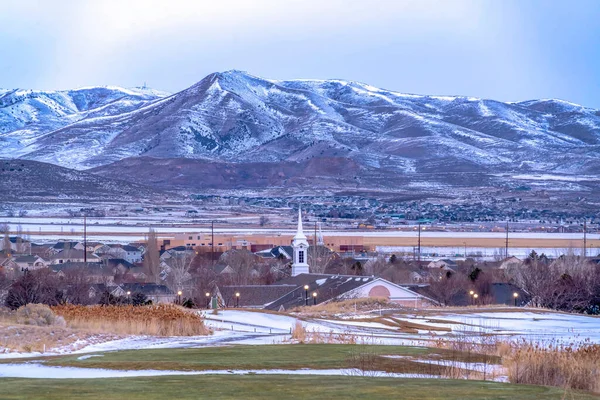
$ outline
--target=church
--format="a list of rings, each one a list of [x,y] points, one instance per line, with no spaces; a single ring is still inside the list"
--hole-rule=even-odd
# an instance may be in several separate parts
[[[374,276],[336,275],[311,273],[308,257],[309,244],[307,236],[303,233],[302,212],[299,206],[297,229],[291,243],[293,257],[290,276],[271,285],[250,285],[224,286],[217,288],[218,296],[224,305],[232,305],[235,297],[236,303],[241,307],[268,309],[277,311],[288,310],[295,307],[360,298],[384,298],[400,305],[412,308],[420,308],[438,304],[435,301],[408,288]]]

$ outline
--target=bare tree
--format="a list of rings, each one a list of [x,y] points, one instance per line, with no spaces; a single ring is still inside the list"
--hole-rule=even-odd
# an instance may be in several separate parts
[[[184,289],[184,284],[190,281],[192,277],[190,273],[191,266],[195,255],[188,252],[181,254],[177,254],[165,261],[167,268],[166,274],[167,278],[167,283],[174,292]]]
[[[10,229],[9,225],[5,224],[3,224],[3,231],[4,235],[3,240],[3,246],[2,248],[6,254],[11,253],[11,243],[9,233],[10,235]]]
[[[18,225],[17,227],[16,248],[16,253],[18,254],[22,254],[26,252],[24,243],[23,242],[23,230],[21,225]]]
[[[260,226],[264,226],[268,224],[270,221],[270,219],[268,217],[264,216],[260,216],[259,221]]]
[[[541,257],[530,257],[527,263],[512,266],[508,272],[514,283],[530,295],[533,305],[567,311],[583,311],[591,302],[597,293],[600,283],[598,267],[590,263],[583,257],[575,255],[571,248],[567,253],[548,265]]]
[[[84,268],[73,268],[64,270],[64,276],[62,279],[62,283],[65,287],[64,293],[65,295],[65,301],[72,304],[81,304],[86,305],[94,303],[90,298],[89,291],[92,283],[87,270]]]
[[[251,283],[252,279],[252,271],[257,263],[257,256],[247,250],[231,250],[223,254],[222,261],[233,270],[233,273],[228,275],[227,279],[231,285],[245,285]]]
[[[325,246],[317,245],[309,248],[308,261],[310,268],[310,272],[320,274],[324,273],[331,262],[334,258],[336,254]]]
[[[467,290],[468,286],[468,281],[467,277],[459,273],[453,273],[450,271],[441,271],[439,275],[435,274],[430,277],[429,282],[429,288],[431,293],[435,299],[444,305],[452,305],[453,300],[456,295]]]
[[[155,283],[160,283],[160,274],[161,270],[160,263],[160,256],[159,252],[156,232],[151,227],[148,233],[148,237],[146,249],[144,253],[144,257],[143,264],[147,275],[150,280]]]

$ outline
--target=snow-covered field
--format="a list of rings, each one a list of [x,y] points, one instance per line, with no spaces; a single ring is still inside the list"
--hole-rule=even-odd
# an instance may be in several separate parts
[[[464,312],[444,312],[440,309],[421,314],[407,313],[385,314],[381,316],[382,320],[391,318],[419,326],[415,333],[404,331],[392,324],[364,320],[378,315],[366,314],[335,318],[307,318],[301,319],[288,315],[255,311],[222,310],[216,315],[204,313],[206,325],[215,331],[211,336],[174,337],[131,336],[127,338],[79,346],[76,350],[72,348],[50,349],[45,353],[0,353],[0,359],[38,357],[42,355],[87,354],[112,351],[144,349],[177,348],[189,348],[243,344],[257,345],[291,343],[291,332],[299,321],[308,332],[337,335],[351,335],[359,341],[371,344],[423,346],[429,341],[442,337],[451,340],[457,337],[494,334],[506,340],[523,339],[544,343],[553,340],[568,342],[581,342],[585,340],[600,344],[600,317],[539,311],[531,309],[520,311],[469,310]]]
[[[212,374],[294,374],[317,375],[351,375],[357,372],[350,370],[246,370],[172,371],[144,370],[138,371],[46,366],[41,361],[27,362],[22,359],[51,355],[80,354],[78,361],[101,356],[106,352],[130,350],[177,348],[192,348],[241,344],[261,345],[293,343],[290,333],[299,321],[309,333],[353,335],[358,343],[393,345],[426,346],[430,340],[441,337],[451,340],[467,336],[475,340],[482,335],[494,334],[506,340],[525,339],[543,344],[558,341],[565,343],[588,341],[592,343],[600,343],[600,318],[580,315],[531,310],[499,311],[488,309],[444,312],[440,310],[429,310],[420,315],[408,313],[384,314],[379,319],[383,321],[393,319],[420,326],[416,333],[408,333],[395,326],[383,323],[363,320],[374,316],[370,314],[353,315],[340,318],[311,318],[299,319],[294,316],[256,311],[222,310],[216,315],[205,314],[206,324],[214,330],[214,335],[193,337],[163,337],[133,336],[122,339],[86,345],[77,350],[61,349],[52,349],[45,353],[0,353],[0,359],[14,359],[14,363],[0,364],[0,377],[33,378],[100,378]],[[493,372],[497,380],[504,379],[497,366],[485,365],[486,373]],[[390,374],[375,371],[376,376],[401,377],[431,377],[422,375]],[[480,372],[481,365],[465,363],[454,367]],[[447,360],[411,359],[410,361],[443,365]]]

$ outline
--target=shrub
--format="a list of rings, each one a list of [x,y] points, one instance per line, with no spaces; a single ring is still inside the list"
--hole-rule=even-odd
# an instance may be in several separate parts
[[[53,311],[48,306],[41,304],[29,304],[20,307],[16,312],[17,323],[26,325],[45,326],[64,326],[65,322],[64,318],[55,315]]]

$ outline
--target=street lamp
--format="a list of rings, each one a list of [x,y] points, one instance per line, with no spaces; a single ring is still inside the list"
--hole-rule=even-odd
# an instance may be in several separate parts
[[[473,295],[476,293],[472,290],[470,290],[469,292],[470,298],[469,296],[470,302],[472,305],[473,303]]]
[[[313,302],[315,306],[316,304],[317,292],[313,292],[312,297],[313,295]]]
[[[477,293],[476,292],[473,296],[475,302],[477,302],[478,297],[479,297]]]
[[[182,292],[180,289],[177,293],[178,297],[178,304],[181,305],[181,300]]]
[[[129,291],[126,292],[127,298],[127,303],[129,304],[131,303],[130,298],[131,292]]]
[[[304,285],[305,295],[305,304],[307,307],[308,303],[308,291],[309,287],[308,285]]]
[[[210,294],[211,293],[207,292],[206,292],[205,296],[206,294],[207,305],[207,309],[210,308]]]
[[[464,257],[466,260],[467,256],[466,244],[467,246],[466,242],[463,242],[464,246]]]
[[[236,299],[236,307],[240,307],[239,306],[240,293],[238,292],[235,293]]]
[[[516,292],[513,293],[514,301],[514,306],[517,307],[517,299],[519,296],[520,295]]]

